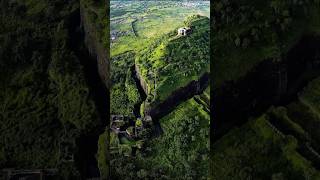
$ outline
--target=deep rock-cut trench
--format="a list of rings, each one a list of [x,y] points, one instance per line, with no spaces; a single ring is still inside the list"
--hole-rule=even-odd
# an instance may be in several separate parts
[[[75,54],[78,58],[83,68],[90,95],[92,96],[98,113],[99,119],[99,127],[97,127],[91,132],[85,134],[81,134],[79,138],[76,141],[77,147],[77,151],[75,154],[75,163],[79,170],[82,178],[93,178],[100,177],[100,174],[96,157],[95,158],[98,148],[98,143],[99,137],[104,131],[107,124],[108,115],[109,107],[109,92],[106,87],[101,78],[98,67],[97,58],[92,56],[86,46],[85,41],[85,36],[84,29],[82,29],[86,27],[81,26],[81,13],[79,8],[70,18],[69,23],[69,28],[70,46]]]

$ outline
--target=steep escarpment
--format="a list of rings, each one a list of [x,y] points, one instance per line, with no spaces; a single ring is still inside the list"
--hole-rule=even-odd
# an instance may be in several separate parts
[[[151,46],[138,53],[135,62],[135,70],[141,86],[148,97],[144,103],[144,112],[146,115],[150,115],[154,118],[159,118],[172,110],[175,106],[193,96],[201,93],[208,84],[209,64],[209,44],[208,40],[209,36],[209,18],[198,15],[194,15],[187,18],[184,25],[193,29],[185,36],[178,34],[177,29],[156,40]]]
[[[113,117],[111,136],[111,179],[206,179],[208,170],[208,152],[209,113],[192,97],[202,93],[209,83],[209,19],[198,14],[186,19],[186,23],[182,25],[183,20],[177,18],[184,17],[188,14],[199,12],[192,9],[200,3],[195,3],[187,8],[184,14],[180,9],[180,3],[168,2],[147,2],[143,1],[125,3],[113,2],[112,14],[114,18],[112,26],[114,43],[111,47],[112,52],[111,65],[111,76],[112,82],[111,97]],[[193,29],[185,35],[178,34],[178,28],[187,26]],[[136,15],[140,19],[138,24],[130,24]],[[135,35],[131,32],[132,26],[137,31]],[[206,3],[201,9],[209,9]],[[135,50],[131,52],[124,51],[128,48]],[[124,122],[120,119],[125,115]],[[170,22],[178,20],[177,24]],[[155,23],[157,26],[148,26]],[[173,9],[174,13],[167,11]],[[162,26],[163,23],[170,26]],[[172,31],[166,34],[170,28]]]
[[[212,5],[211,32],[212,56],[214,60],[212,72],[213,85],[212,90],[213,121],[211,130],[212,134],[211,142],[211,178],[224,180],[264,179],[319,179],[317,151],[319,151],[314,140],[319,137],[313,126],[319,122],[318,113],[313,111],[313,107],[306,107],[301,99],[301,94],[306,86],[315,78],[319,77],[320,70],[318,65],[319,43],[319,19],[320,5],[318,1],[283,1],[279,0],[269,1],[258,0],[254,1],[245,1],[231,0],[227,1],[215,1]],[[316,95],[310,92],[309,99],[315,100]],[[313,87],[315,93],[318,89]]]
[[[110,82],[109,77],[109,53],[108,46],[109,38],[108,29],[107,2],[103,1],[80,1],[80,25],[83,33],[77,38],[82,39],[82,43],[85,48],[84,53],[80,53],[79,56],[87,72],[88,83],[93,90],[92,92],[99,111],[100,120],[102,125],[96,129],[95,133],[94,133],[89,136],[84,136],[80,138],[78,143],[79,149],[78,155],[79,163],[83,176],[89,178],[99,177],[105,179],[108,175],[108,151],[98,151],[103,147],[108,148],[109,132],[107,127],[109,116],[109,94],[108,90]],[[99,140],[104,138],[104,141]]]
[[[190,31],[188,35],[184,36],[178,34],[177,29],[154,41],[152,45],[138,53],[135,61],[139,74],[145,83],[141,84],[147,84],[148,90],[148,101],[163,101],[176,89],[187,85],[191,80],[198,80],[202,74],[209,71],[209,41],[208,43],[209,35],[209,18],[195,15],[188,18],[185,25],[192,27],[192,32]]]
[[[319,37],[306,35],[288,52],[282,56],[282,59],[267,59],[258,64],[255,68],[244,77],[237,81],[231,81],[227,82],[222,86],[214,89],[213,96],[214,102],[213,106],[215,110],[213,113],[215,119],[223,119],[223,121],[217,121],[214,125],[216,140],[228,131],[233,126],[242,124],[247,121],[250,116],[258,116],[272,105],[285,105],[297,98],[297,93],[300,92],[305,85],[320,74],[320,69],[318,55],[319,49],[317,45],[320,44]]]
[[[155,119],[159,119],[173,110],[176,106],[185,101],[195,96],[200,94],[206,89],[209,84],[209,77],[210,77],[209,73],[205,73],[205,74],[201,76],[199,80],[194,80],[185,86],[175,90],[167,99],[163,101],[158,103],[150,104],[145,103],[145,115],[149,115],[153,118]]]
[[[109,56],[108,58],[109,50],[108,45],[109,39],[109,34],[107,33],[109,18],[105,15],[108,14],[107,2],[103,1],[95,2],[88,2],[84,0],[80,3],[81,24],[83,28],[84,32],[85,39],[85,43],[92,57],[96,59],[100,76],[103,81],[108,88],[109,86]]]
[[[143,78],[140,72],[140,69],[138,65],[136,64],[135,63],[134,70],[136,72],[136,76],[139,80],[140,85],[144,91],[145,94],[148,94],[148,88],[149,90],[148,85],[146,82]]]
[[[185,86],[177,89],[172,92],[164,101],[158,102],[143,102],[144,110],[144,115],[148,115],[155,119],[159,119],[173,110],[176,106],[185,101],[195,96],[195,95],[199,95],[208,87],[209,83],[209,77],[210,77],[209,73],[205,73],[197,80],[193,80]],[[139,67],[136,64],[135,67],[136,76],[139,81],[139,85],[143,90],[145,95],[149,93],[148,85],[142,77],[139,72],[140,72]]]

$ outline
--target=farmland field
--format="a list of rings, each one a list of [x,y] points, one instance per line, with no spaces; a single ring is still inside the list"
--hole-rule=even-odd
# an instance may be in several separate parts
[[[147,1],[110,1],[111,10],[110,14],[111,48],[111,55],[113,56],[131,50],[138,50],[148,45],[153,40],[177,27],[182,26],[185,19],[187,17],[194,14],[198,14],[209,17],[209,1],[199,2],[194,1],[192,2],[179,2],[163,1],[159,2]]]

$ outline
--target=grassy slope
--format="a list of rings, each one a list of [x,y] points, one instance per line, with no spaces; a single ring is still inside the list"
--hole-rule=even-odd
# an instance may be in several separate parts
[[[142,77],[146,80],[149,87],[150,96],[157,96],[152,100],[157,100],[161,101],[167,98],[172,92],[180,87],[186,86],[190,81],[199,79],[202,74],[209,71],[209,19],[205,17],[196,17],[192,20],[193,31],[189,36],[183,37],[176,37],[177,34],[175,30],[165,36],[160,40],[156,41],[153,47],[146,49],[140,53],[136,59],[136,63],[138,64]],[[154,81],[156,75],[157,86],[154,90]]]
[[[147,47],[156,39],[172,30],[172,27],[178,27],[183,25],[183,21],[186,16],[198,13],[209,16],[208,6],[203,6],[195,8],[182,7],[176,2],[165,1],[163,2],[157,2],[151,1],[146,3],[144,2],[135,2],[115,3],[111,2],[111,30],[123,31],[127,31],[131,30],[131,24],[137,17],[139,20],[135,23],[135,27],[138,33],[139,37],[135,37],[133,33],[131,32],[127,35],[120,37],[112,46],[111,56],[117,55],[132,50],[136,51]],[[130,4],[130,7],[121,7],[123,8],[116,7],[112,4]],[[113,20],[118,20],[123,18],[123,22],[119,23],[112,23]],[[144,17],[143,21],[138,18]]]

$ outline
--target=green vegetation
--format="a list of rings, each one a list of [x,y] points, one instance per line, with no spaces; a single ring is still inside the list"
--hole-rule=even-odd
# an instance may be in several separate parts
[[[123,2],[119,1],[110,1],[110,6],[111,12],[110,11],[111,20],[110,18],[111,38],[114,38],[111,43],[111,56],[119,55],[127,51],[134,50],[134,51],[141,50],[147,47],[156,39],[165,34],[169,33],[172,29],[183,25],[183,22],[187,16],[200,13],[202,15],[209,17],[209,2],[183,2],[161,1],[127,1]],[[134,32],[138,33],[138,37],[136,36]]]
[[[111,79],[112,83],[111,96],[111,114],[128,115],[129,122],[125,122],[121,125],[114,123],[110,141],[111,153],[110,167],[111,179],[178,179],[182,178],[193,179],[204,179],[208,177],[209,163],[209,124],[210,120],[207,103],[210,98],[209,88],[201,97],[199,102],[192,98],[184,103],[177,99],[180,105],[160,119],[153,119],[150,123],[148,114],[144,115],[145,102],[161,103],[174,91],[185,86],[193,80],[198,80],[205,72],[209,72],[209,18],[204,16],[209,14],[209,2],[176,2],[166,1],[158,2],[154,1],[130,2],[113,1],[111,5]],[[192,33],[184,37],[177,37],[178,27],[188,26],[192,27]],[[135,79],[136,72],[139,79]],[[145,96],[144,91],[148,91]]]
[[[109,131],[105,131],[104,133],[100,135],[98,143],[98,149],[97,156],[98,164],[100,172],[100,178],[104,180],[107,180],[109,176],[109,160],[110,158],[108,157],[109,151]]]
[[[212,173],[213,178],[226,179],[274,179],[278,178],[287,179],[320,179],[320,174],[312,166],[310,162],[303,158],[297,151],[297,140],[291,136],[286,136],[284,137],[276,132],[268,123],[268,116],[264,115],[256,120],[252,120],[240,128],[236,128],[221,139],[212,145],[214,151],[211,160],[214,171]]]
[[[80,26],[80,22],[75,21],[79,15],[79,1],[48,1],[25,0],[21,1],[0,1],[0,71],[1,75],[0,80],[0,138],[0,169],[12,167],[19,169],[58,168],[61,178],[66,179],[79,178],[80,172],[72,158],[78,150],[76,142],[81,135],[85,136],[90,133],[94,133],[101,125],[97,109],[85,72],[79,52],[85,52],[84,43],[80,41],[75,46],[73,42],[77,34],[76,28]]]
[[[111,61],[111,75],[113,87],[111,91],[111,112],[122,114],[130,114],[133,106],[139,99],[136,87],[124,85],[123,79],[130,75],[129,70],[136,62],[142,70],[142,78],[148,78],[147,86],[154,89],[154,79],[157,79],[157,92],[151,90],[152,92],[147,99],[151,100],[163,100],[168,96],[176,89],[184,86],[192,80],[198,80],[203,73],[209,71],[209,18],[195,16],[184,23],[193,23],[193,32],[189,37],[183,38],[174,38],[177,34],[177,27],[183,26],[184,21],[189,14],[197,12],[208,15],[208,8],[207,3],[202,3],[198,2],[192,3],[162,2],[111,2],[111,6],[114,10],[110,11],[111,17],[111,36],[112,40],[111,51],[112,60]],[[193,5],[194,9],[184,9],[189,5]],[[168,23],[174,21],[171,26],[165,26],[164,23]],[[166,44],[159,45],[165,37]],[[152,55],[153,60],[145,59]],[[128,48],[119,48],[123,46],[131,46]],[[149,31],[152,35],[145,35]],[[132,58],[140,59],[135,61]],[[153,78],[152,73],[157,77]],[[124,107],[129,104],[129,108]],[[161,29],[166,27],[167,30]],[[163,55],[167,57],[159,57]],[[126,77],[123,73],[127,73]],[[156,66],[158,68],[151,68]]]
[[[190,35],[186,36],[177,36],[177,29],[164,36],[160,39],[156,41],[152,45],[139,53],[136,59],[137,66],[139,67],[139,72],[148,85],[149,98],[152,101],[160,102],[164,100],[174,91],[181,87],[185,86],[193,80],[198,80],[204,73],[209,71],[209,18],[195,15],[188,18],[185,23],[185,26],[191,25],[192,31]]]
[[[77,129],[81,130],[85,130],[90,131],[89,127],[94,128],[92,120],[93,121],[97,120],[97,116],[95,111],[94,102],[83,97],[89,96],[89,90],[87,86],[85,81],[83,72],[81,70],[79,62],[74,55],[70,51],[69,54],[65,53],[64,50],[57,49],[52,55],[52,60],[50,64],[48,69],[49,81],[51,81],[49,87],[50,91],[54,92],[58,96],[53,96],[49,98],[58,105],[58,118],[64,123],[70,123],[74,125]],[[87,116],[78,112],[88,113]],[[24,98],[21,98],[17,97],[24,102]],[[73,70],[74,67],[78,67],[78,69]],[[66,47],[62,46],[61,48],[63,49]],[[64,64],[63,62],[69,62]]]
[[[127,74],[125,85],[126,89],[127,96],[130,103],[135,104],[141,101],[140,95],[135,83],[135,82],[132,76],[132,70],[130,69],[128,69]]]
[[[110,41],[109,42],[110,36],[109,21],[108,12],[109,10],[107,2],[103,0],[80,0],[81,8],[83,8],[85,12],[89,19],[89,21],[91,28],[87,31],[90,31],[91,35],[96,38],[98,42],[96,43],[101,43],[107,52],[103,52],[108,55],[108,49]]]
[[[140,179],[160,179],[158,178],[171,179],[183,178],[190,179],[204,179],[208,176],[209,164],[209,129],[210,117],[208,113],[203,110],[201,106],[191,99],[181,104],[172,112],[160,120],[164,133],[164,134],[157,138],[152,139],[144,143],[142,151],[135,157],[130,157],[126,158],[117,154],[113,160],[111,173],[113,178],[121,178],[134,179],[138,177]]]
[[[134,58],[135,54],[132,52],[128,52],[111,58],[111,81],[112,85],[110,99],[111,97],[111,114],[116,114],[129,115],[131,116],[133,111],[134,105],[142,101],[134,80],[132,67],[134,66]]]
[[[168,170],[168,173],[171,174],[170,179],[181,178],[204,179],[208,176],[209,158],[209,133],[210,115],[202,109],[201,105],[198,104],[192,99],[181,104],[172,112],[160,120],[162,128],[164,132],[163,136],[150,142],[151,149],[151,153],[153,156],[152,161],[154,166],[158,166]]]
[[[276,107],[278,108],[271,107],[268,112],[268,114],[272,119],[277,126],[282,128],[285,132],[285,133],[289,133],[293,135],[300,140],[308,141],[308,134],[296,123],[291,120],[287,113],[287,109],[284,107]]]
[[[110,105],[112,115],[113,114],[119,114],[128,115],[130,114],[130,110],[128,106],[127,108],[127,104],[129,101],[125,93],[125,90],[121,84],[117,84],[119,85],[115,85],[111,88],[111,92],[110,96],[111,100]]]
[[[319,112],[318,108],[320,103],[318,99],[319,97],[316,95],[320,92],[318,91],[320,83],[319,78],[316,78],[308,84],[308,85],[303,91],[300,95],[298,100],[290,104],[286,107],[287,115],[291,120],[292,121],[299,125],[306,133],[307,131],[307,137],[309,141],[311,141],[316,148],[320,148],[318,144],[320,141],[320,135],[318,130],[317,130],[319,125],[320,119]]]
[[[316,32],[319,35],[319,20],[314,20],[319,18],[319,3],[317,0],[307,1],[283,1],[279,0],[267,1],[258,0],[253,2],[249,1],[241,1],[232,0],[228,1],[216,1],[211,5],[213,6],[212,31],[211,43],[213,47],[212,52],[215,56],[215,62],[213,65],[212,77],[215,84],[215,88],[219,87],[227,81],[235,81],[244,76],[256,66],[260,62],[264,60],[279,60],[303,35]]]
[[[318,97],[319,78],[317,78],[310,82],[300,95],[298,99],[290,103],[284,107],[272,107],[260,118],[251,120],[243,126],[239,128],[235,128],[212,145],[212,177],[226,177],[226,179],[241,179],[256,178],[267,179],[280,176],[284,179],[320,179],[320,173],[314,167],[319,158],[304,147],[308,144],[317,151],[320,148],[318,144],[320,139],[320,135],[318,129],[320,120],[316,108],[319,104]],[[311,154],[313,158],[309,158]]]
[[[308,106],[320,119],[320,78],[318,78],[309,83],[308,85],[300,96],[299,100],[305,105]]]
[[[319,83],[317,79],[313,81],[301,92],[301,88],[315,77],[319,77],[319,66],[303,67],[318,62],[319,49],[317,49],[320,26],[319,27],[320,4],[319,0],[303,1],[283,1],[279,0],[265,1],[260,0],[254,1],[221,0],[212,3],[211,50],[211,55],[214,59],[212,72],[213,92],[218,105],[226,107],[215,107],[221,111],[215,120],[228,127],[215,142],[211,147],[211,179],[218,179],[319,179],[319,160],[316,154],[319,150],[319,134],[317,130],[319,126]],[[305,46],[302,41],[306,36],[316,40],[308,46],[312,51],[296,48]],[[275,85],[271,87],[268,81],[272,81]],[[235,115],[228,115],[234,111]],[[222,92],[231,92],[226,95]],[[230,105],[233,109],[228,109]]]

